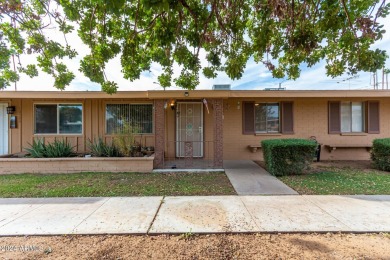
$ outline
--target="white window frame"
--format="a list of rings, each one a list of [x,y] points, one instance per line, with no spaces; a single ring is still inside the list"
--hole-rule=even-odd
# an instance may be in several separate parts
[[[143,102],[130,102],[132,103],[126,102],[105,102],[104,105],[104,112],[103,110],[104,116],[104,132],[106,136],[111,136],[116,134],[110,133],[108,133],[107,126],[107,105],[151,105],[152,107],[152,132],[150,133],[136,133],[136,135],[154,135],[154,126],[155,122],[154,113],[154,105],[153,103]]]
[[[74,136],[79,136],[84,134],[84,105],[82,102],[78,103],[58,102],[54,102],[56,103],[34,103],[33,106],[33,127],[34,135],[41,136],[48,136],[52,135],[61,136],[69,136],[67,135]],[[60,121],[59,116],[59,109],[58,109],[60,105],[81,105],[82,109],[82,118],[81,133],[59,133],[59,125]],[[57,107],[57,133],[36,133],[36,116],[35,111],[36,105],[56,105]]]
[[[7,135],[7,141],[5,145],[4,146],[6,149],[6,153],[2,154],[0,152],[0,155],[8,154],[11,152],[11,148],[12,132],[9,127],[10,127],[9,122],[10,118],[9,114],[4,114],[4,118],[0,118],[0,120],[4,120],[5,118],[5,131],[1,134]],[[10,106],[11,105],[9,102],[5,102],[1,101],[0,104],[2,104],[4,107],[5,113],[6,113],[6,107]],[[3,131],[3,129],[0,129],[0,131]]]
[[[254,105],[254,130],[255,134],[276,134],[281,133],[281,102],[255,102]],[[256,128],[256,106],[259,105],[264,105],[264,104],[268,106],[269,105],[273,105],[277,104],[278,106],[278,130],[277,132],[273,131],[272,132],[267,130],[268,128],[268,117],[267,115],[266,122],[266,131],[257,131]]]

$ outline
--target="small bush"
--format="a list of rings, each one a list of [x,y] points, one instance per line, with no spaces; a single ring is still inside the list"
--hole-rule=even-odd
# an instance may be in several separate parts
[[[309,168],[310,163],[313,161],[313,157],[316,151],[317,143],[311,140],[301,139],[272,139],[270,140],[264,140],[261,142],[262,146],[263,154],[267,169],[271,174],[278,176],[297,174],[302,174],[305,169]]]
[[[52,158],[69,157],[75,154],[72,146],[71,145],[71,144],[64,140],[56,140],[52,143],[44,144],[44,141],[41,139],[34,139],[32,144],[28,144],[30,145],[30,147],[25,149],[29,154],[29,157],[36,158]]]
[[[382,139],[377,139],[373,140],[373,147],[371,153],[371,159],[374,167],[380,170],[389,171],[390,171],[390,138],[384,138]]]
[[[29,155],[27,156],[34,158],[42,158],[46,157],[45,145],[42,139],[33,139],[33,143],[31,144],[29,143],[30,148],[25,148],[25,149]]]
[[[106,144],[100,136],[98,139],[93,141],[93,142],[90,140],[88,140],[89,142],[88,146],[90,151],[91,151],[92,156],[99,157],[120,157],[122,156],[119,150],[114,144],[110,145]]]
[[[130,122],[126,121],[124,121],[121,126],[117,128],[114,132],[113,140],[113,144],[117,147],[121,154],[125,156],[136,156],[141,150],[141,149],[140,145],[136,144],[135,139],[135,135],[140,132],[139,131],[139,127],[135,126],[133,126]]]
[[[73,147],[72,147],[70,143],[64,140],[58,141],[60,140],[56,140],[52,143],[48,143],[45,148],[46,148],[46,157],[50,158],[69,157],[74,155]]]

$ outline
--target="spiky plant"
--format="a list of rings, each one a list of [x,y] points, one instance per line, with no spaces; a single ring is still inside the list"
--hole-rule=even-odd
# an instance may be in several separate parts
[[[92,155],[96,157],[120,157],[122,156],[118,148],[113,144],[110,145],[105,143],[101,137],[100,136],[97,140],[95,139],[94,141],[88,140],[88,147],[91,152]]]
[[[46,147],[46,157],[50,158],[69,157],[73,156],[75,154],[71,145],[71,144],[63,139],[64,140],[56,140],[52,143],[47,144]]]
[[[32,144],[28,143],[29,147],[25,149],[28,154],[28,157],[37,158],[44,158],[46,154],[46,148],[43,139],[33,139],[33,143]]]

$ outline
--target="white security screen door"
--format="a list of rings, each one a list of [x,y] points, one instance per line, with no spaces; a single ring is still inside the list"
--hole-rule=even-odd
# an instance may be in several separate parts
[[[199,102],[178,102],[176,110],[176,156],[179,157],[203,157],[203,103]]]
[[[8,154],[8,116],[6,111],[6,107],[9,105],[6,103],[0,103],[0,155]]]

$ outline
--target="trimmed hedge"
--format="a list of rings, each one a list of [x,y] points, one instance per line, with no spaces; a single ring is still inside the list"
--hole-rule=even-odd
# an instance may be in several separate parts
[[[380,170],[389,171],[390,171],[390,138],[384,138],[382,139],[374,139],[373,141],[373,145],[371,153],[371,159],[374,167]]]
[[[272,139],[261,141],[264,159],[268,171],[272,174],[278,176],[297,174],[302,174],[304,170],[308,168],[313,159],[317,147],[317,143],[311,140],[303,139]]]

